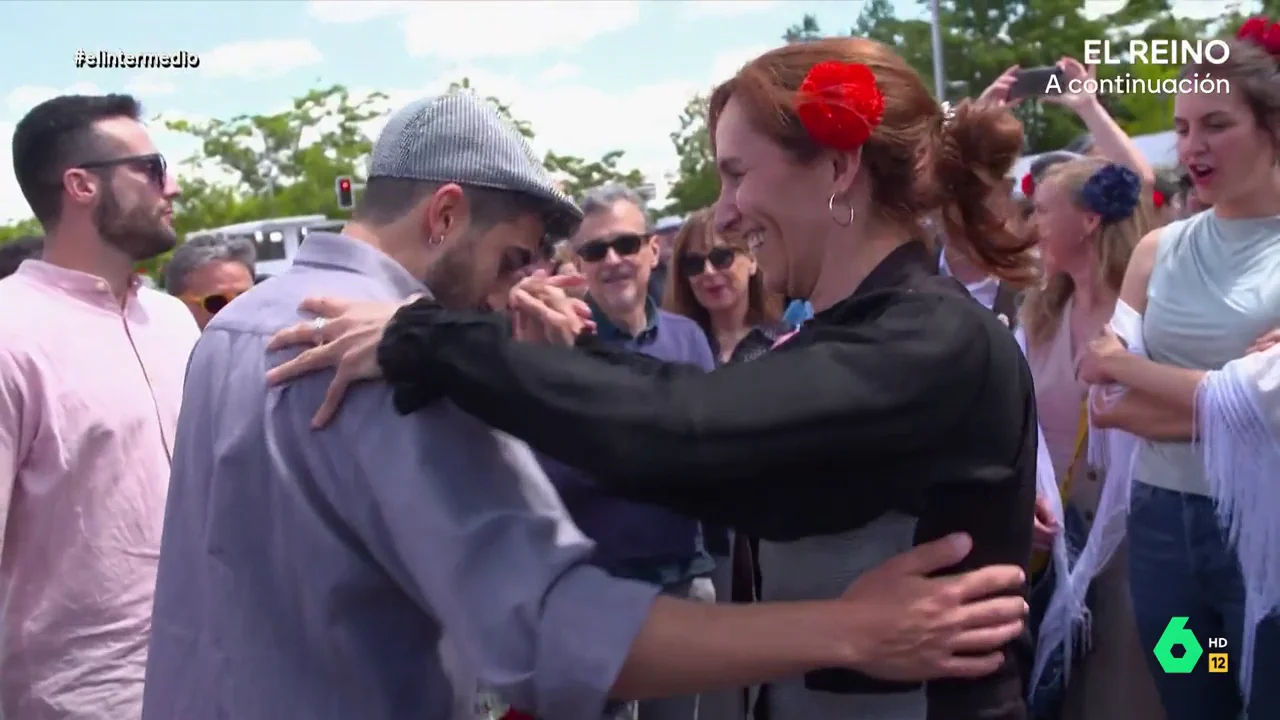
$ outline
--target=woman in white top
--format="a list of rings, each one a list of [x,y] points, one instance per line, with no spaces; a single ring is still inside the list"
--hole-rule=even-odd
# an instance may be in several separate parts
[[[1280,669],[1278,619],[1258,621],[1274,610],[1280,560],[1280,531],[1274,531],[1280,473],[1273,458],[1249,449],[1275,438],[1244,436],[1240,425],[1215,404],[1204,405],[1194,429],[1179,410],[1188,401],[1148,382],[1153,373],[1100,369],[1091,361],[1085,376],[1097,383],[1117,382],[1128,388],[1120,400],[1095,416],[1095,424],[1118,428],[1139,437],[1128,526],[1130,584],[1139,632],[1146,648],[1154,650],[1173,618],[1182,618],[1208,654],[1210,639],[1226,638],[1229,661],[1214,666],[1228,672],[1206,673],[1207,660],[1185,674],[1166,674],[1152,651],[1147,656],[1169,720],[1236,718],[1246,706],[1252,720],[1280,718],[1280,687],[1273,681]],[[1179,158],[1194,179],[1196,191],[1213,209],[1148,234],[1139,244],[1127,272],[1121,296],[1123,303],[1142,316],[1140,342],[1153,364],[1213,371],[1246,354],[1259,336],[1280,325],[1280,173],[1278,147],[1280,95],[1276,61],[1264,48],[1248,41],[1232,41],[1226,63],[1184,68],[1183,78],[1208,75],[1229,82],[1230,92],[1188,92],[1175,97],[1175,119]],[[1224,532],[1214,502],[1230,515],[1232,536]],[[1213,436],[1212,458],[1190,441],[1194,430],[1207,447]]]
[[[1028,359],[1034,379],[1039,419],[1066,506],[1087,527],[1096,512],[1101,484],[1087,463],[1086,385],[1076,377],[1076,363],[1088,342],[1098,335],[1112,314],[1132,251],[1149,226],[1151,209],[1142,182],[1134,172],[1101,159],[1082,158],[1051,167],[1036,190],[1034,219],[1046,268],[1046,285],[1029,293],[1022,307],[1022,326],[1026,334]],[[1115,562],[1095,581],[1093,650],[1067,685],[1065,717],[1096,720],[1137,718],[1159,720],[1163,715],[1143,658],[1129,605],[1126,565]]]

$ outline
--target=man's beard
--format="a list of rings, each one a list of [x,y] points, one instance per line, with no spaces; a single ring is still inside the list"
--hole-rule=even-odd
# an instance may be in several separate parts
[[[143,261],[164,253],[174,248],[177,242],[176,232],[164,223],[161,218],[150,213],[143,206],[135,207],[127,211],[123,210],[113,189],[108,188],[96,210],[94,220],[97,231],[104,241],[122,251],[134,261]]]
[[[477,241],[473,238],[465,236],[443,250],[425,272],[424,282],[437,302],[447,308],[460,310],[487,309],[487,290],[491,282],[486,282],[478,276]]]

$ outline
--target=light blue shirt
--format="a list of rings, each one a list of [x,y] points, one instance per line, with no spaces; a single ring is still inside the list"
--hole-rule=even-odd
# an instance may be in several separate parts
[[[370,382],[351,389],[335,422],[320,432],[308,426],[333,375],[325,371],[272,390],[265,387],[265,372],[297,351],[265,352],[271,334],[300,320],[299,301],[316,294],[394,302],[425,289],[401,266],[366,244],[330,233],[311,234],[290,269],[232,302],[209,326],[192,353],[178,427],[158,575],[142,720],[452,720],[455,684],[442,664],[439,648],[443,636],[467,675],[521,709],[556,720],[595,720],[653,600],[657,588],[611,577],[586,562],[594,546],[573,524],[528,447],[442,402],[405,418],[394,413],[388,386]],[[468,705],[475,685],[458,684],[460,705]]]

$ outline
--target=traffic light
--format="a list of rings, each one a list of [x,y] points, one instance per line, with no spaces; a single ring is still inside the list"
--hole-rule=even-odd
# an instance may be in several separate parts
[[[354,193],[352,179],[344,176],[336,178],[335,189],[338,208],[342,210],[352,210],[354,206]]]

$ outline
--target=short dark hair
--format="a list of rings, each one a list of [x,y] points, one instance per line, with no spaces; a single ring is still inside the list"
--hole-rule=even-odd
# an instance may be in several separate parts
[[[359,196],[353,216],[355,220],[368,222],[374,225],[385,225],[404,217],[413,207],[438,190],[444,183],[384,177],[374,177],[367,180],[363,191]],[[463,184],[460,183],[471,209],[472,221],[482,229],[513,220],[525,213],[544,215],[550,212],[550,203],[523,193]]]
[[[100,95],[66,95],[47,100],[29,111],[17,124],[12,141],[12,151],[15,175],[20,188],[34,215],[47,231],[58,222],[62,206],[62,172],[83,163],[103,159],[110,141],[95,131],[94,125],[103,120],[122,117],[138,120],[141,115],[141,105],[133,96],[120,94]]]
[[[37,258],[41,255],[43,247],[43,237],[35,236],[23,236],[0,245],[0,280],[13,274],[24,260]]]

